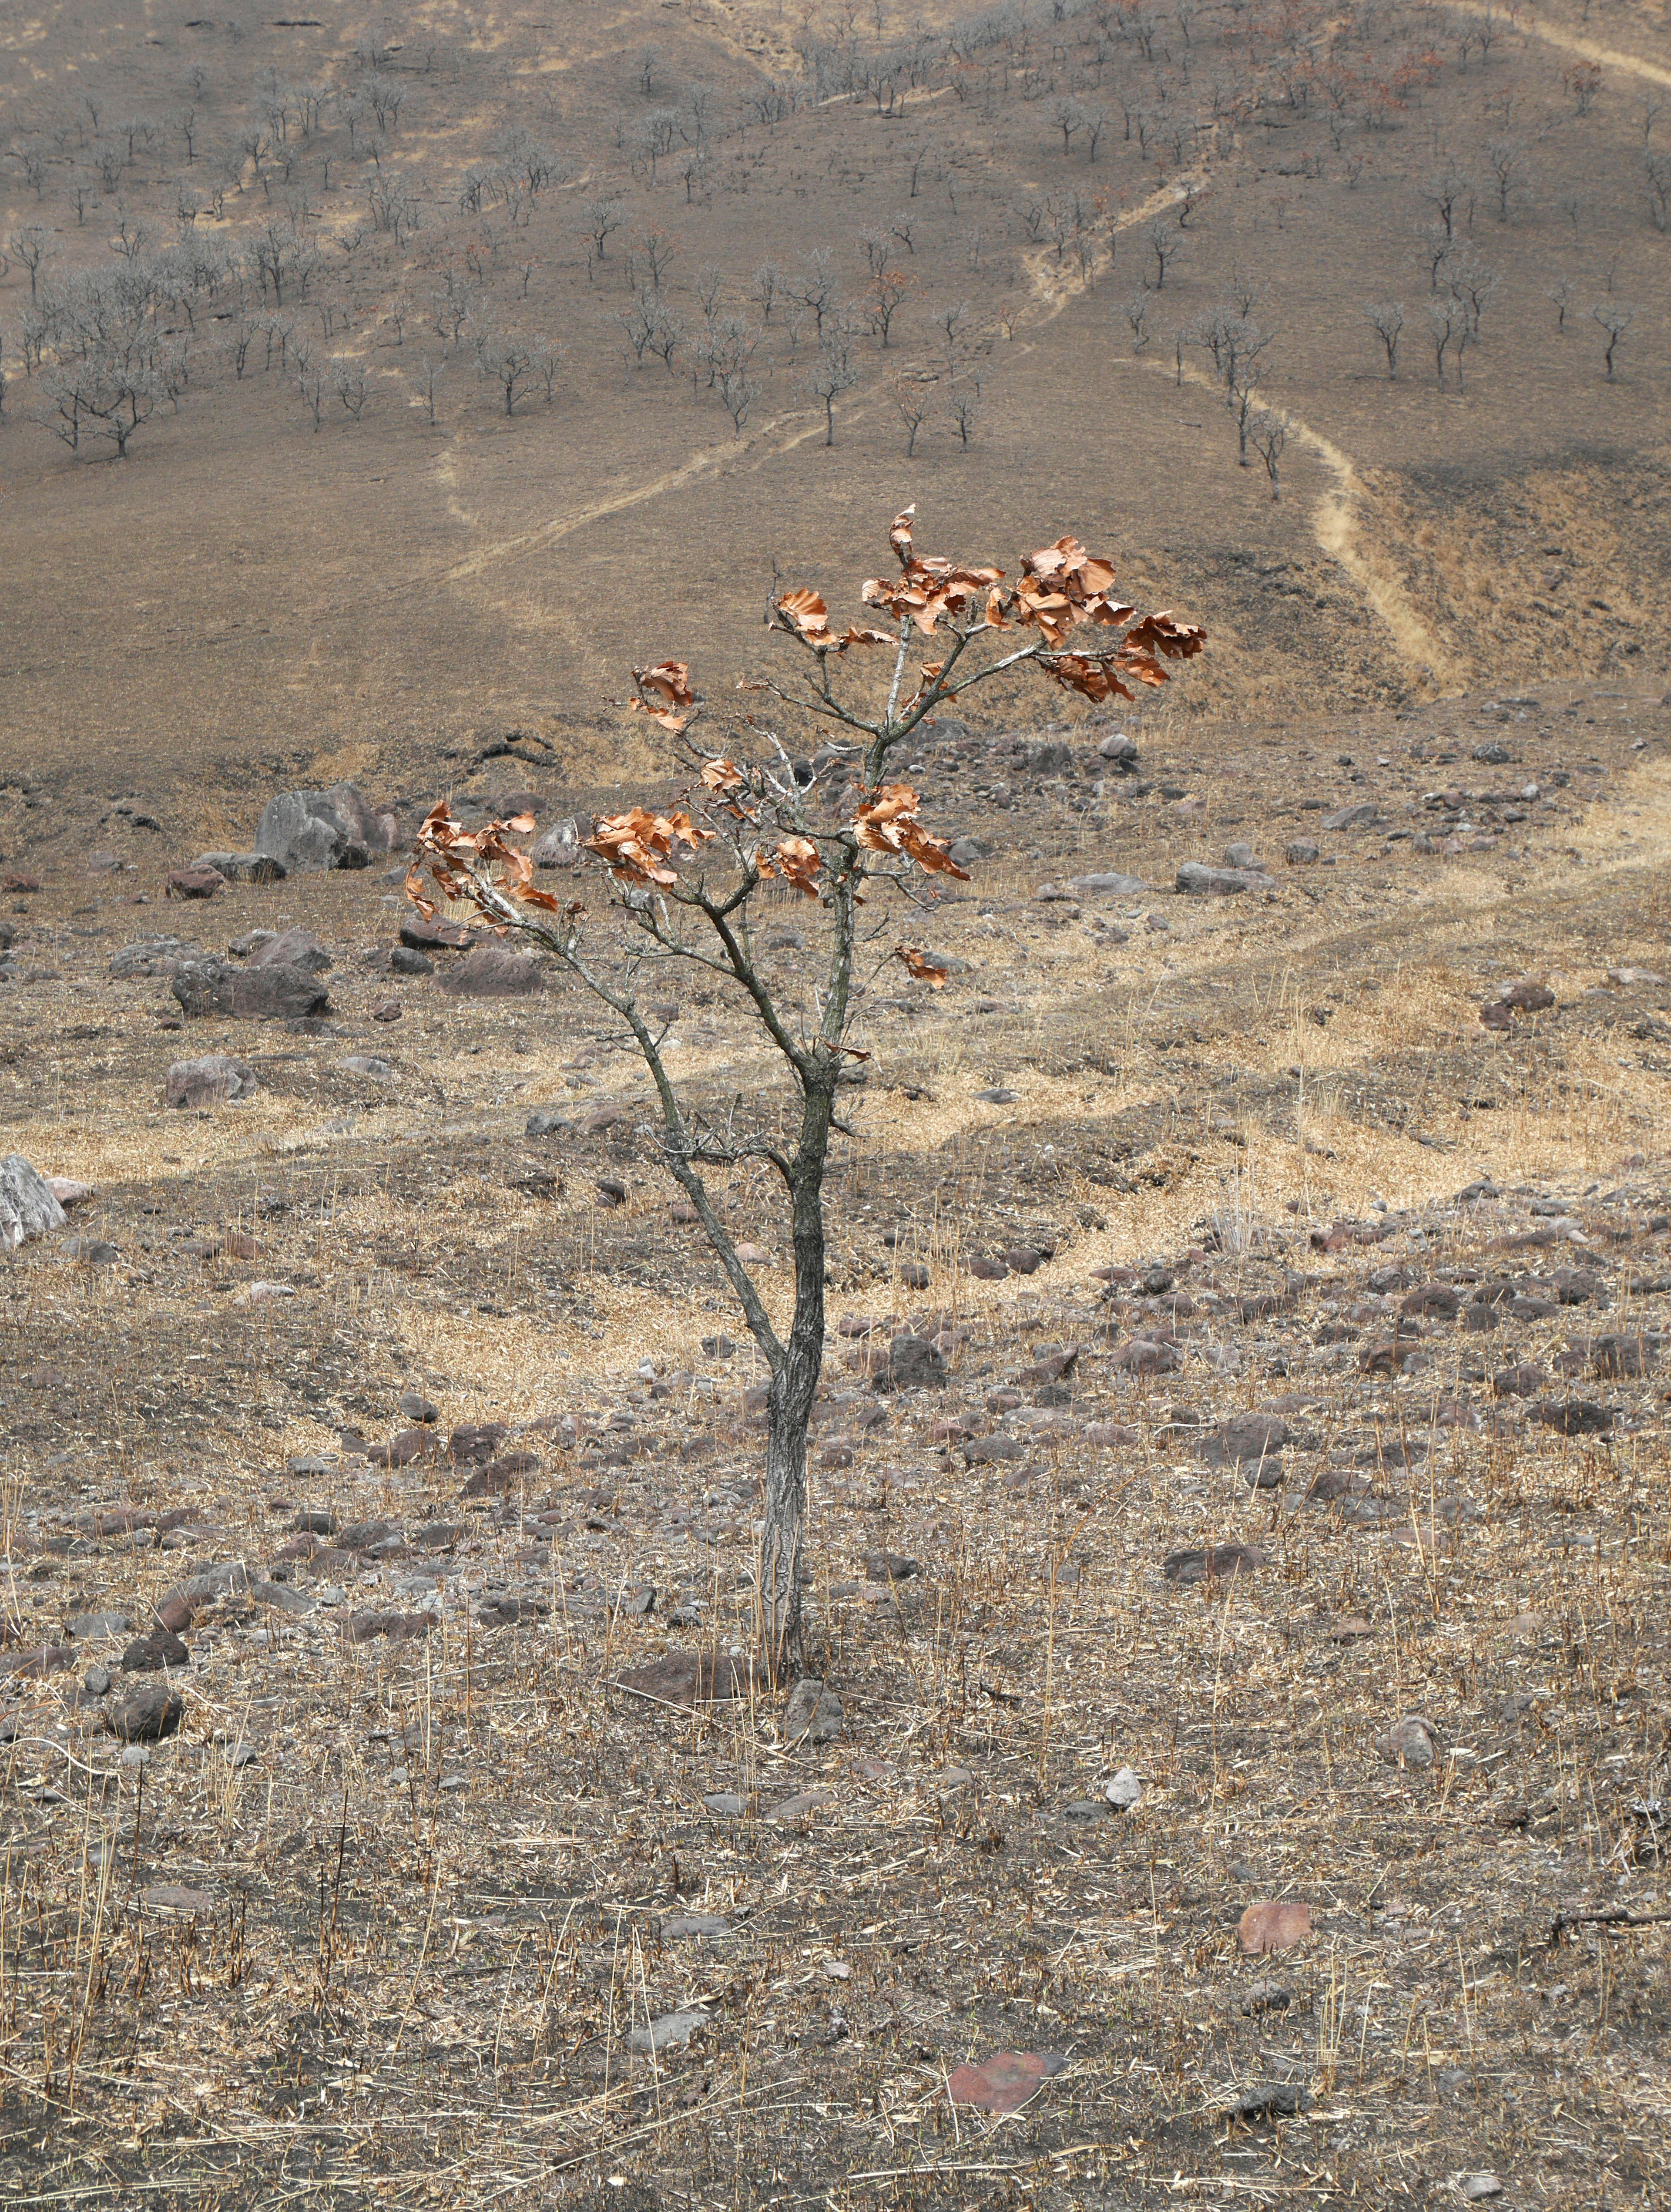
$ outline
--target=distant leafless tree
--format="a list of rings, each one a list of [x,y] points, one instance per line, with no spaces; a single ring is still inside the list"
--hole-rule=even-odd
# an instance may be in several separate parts
[[[917,436],[932,413],[933,388],[932,379],[920,373],[902,372],[890,383],[890,392],[894,407],[907,431],[906,457],[913,457]]]
[[[9,240],[10,253],[29,273],[31,301],[37,300],[39,272],[45,262],[51,258],[52,252],[52,234],[43,225],[31,223]]]
[[[1261,408],[1254,410],[1248,427],[1248,438],[1263,463],[1271,485],[1273,501],[1279,499],[1279,465],[1285,444],[1286,425],[1281,416],[1268,410]]]
[[[1634,319],[1635,309],[1609,298],[1592,304],[1589,311],[1591,318],[1601,330],[1605,339],[1604,367],[1607,381],[1615,381],[1615,356]]]
[[[1442,386],[1445,380],[1444,364],[1447,353],[1454,348],[1456,360],[1459,389],[1462,380],[1461,356],[1472,333],[1472,315],[1467,303],[1453,295],[1431,301],[1428,311],[1430,331],[1435,349],[1436,379]]]
[[[1384,350],[1388,380],[1396,377],[1400,339],[1406,320],[1406,312],[1402,303],[1395,302],[1370,303],[1364,310],[1364,318],[1374,330]]]
[[[726,369],[718,378],[716,386],[722,406],[733,422],[733,434],[738,437],[761,389],[761,382],[744,368]]]
[[[1145,232],[1149,250],[1155,260],[1157,270],[1154,289],[1158,291],[1164,289],[1168,268],[1182,250],[1184,243],[1183,234],[1176,222],[1168,217],[1159,216],[1151,221]]]
[[[761,263],[755,271],[750,288],[750,295],[761,307],[763,323],[769,325],[774,306],[782,288],[782,273],[776,263],[769,259]]]
[[[345,410],[355,422],[360,421],[367,396],[367,379],[362,365],[351,357],[337,356],[330,364],[332,386]]]
[[[626,213],[623,204],[618,198],[605,196],[584,201],[576,223],[588,241],[588,276],[594,257],[598,262],[606,258],[608,240],[625,223]]]
[[[826,320],[836,312],[837,290],[830,255],[826,248],[814,248],[804,256],[800,274],[785,283],[783,289],[813,316],[816,342],[823,345]]]
[[[892,322],[911,288],[911,280],[898,270],[884,270],[872,278],[861,297],[860,307],[872,335],[878,337],[884,350],[890,345]]]
[[[315,434],[320,429],[325,398],[331,387],[326,374],[322,368],[304,358],[295,380],[297,389],[310,412]]]
[[[1495,182],[1497,214],[1499,222],[1506,222],[1524,189],[1526,175],[1525,148],[1520,141],[1497,137],[1489,142],[1486,149],[1488,163]]]
[[[641,49],[636,59],[635,70],[641,95],[647,99],[653,97],[653,82],[655,72],[660,59],[659,46],[650,42]]]
[[[1556,307],[1558,318],[1558,333],[1564,333],[1566,313],[1573,296],[1573,287],[1570,279],[1563,276],[1546,295]]]
[[[1671,156],[1646,149],[1644,154],[1644,172],[1648,194],[1650,219],[1658,231],[1664,232],[1671,217]]]
[[[1131,327],[1133,354],[1141,354],[1148,342],[1146,320],[1150,305],[1150,295],[1145,291],[1139,291],[1127,297],[1119,311]]]
[[[968,380],[960,380],[953,383],[947,395],[947,411],[958,434],[961,447],[966,451],[970,443],[981,404],[981,393],[978,386]]]
[[[422,358],[412,389],[424,407],[428,428],[436,428],[436,400],[446,368],[445,361],[426,355]]]
[[[1429,174],[1420,187],[1420,197],[1434,208],[1448,241],[1454,239],[1457,226],[1469,220],[1475,189],[1472,178],[1455,163],[1447,161]]]
[[[832,332],[831,342],[821,347],[818,356],[805,379],[807,391],[823,404],[826,416],[826,447],[834,445],[835,402],[860,381],[857,372],[853,366],[847,340]]]

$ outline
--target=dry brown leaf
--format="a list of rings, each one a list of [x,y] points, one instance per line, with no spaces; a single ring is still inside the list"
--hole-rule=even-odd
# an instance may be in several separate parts
[[[944,986],[949,973],[947,969],[933,963],[921,949],[902,944],[896,947],[895,957],[903,963],[914,979],[926,981],[937,989]]]

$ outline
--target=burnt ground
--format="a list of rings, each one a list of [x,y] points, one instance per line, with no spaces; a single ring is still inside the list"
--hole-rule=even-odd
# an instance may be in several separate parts
[[[571,990],[477,1002],[386,966],[404,908],[396,872],[307,877],[165,906],[161,874],[196,847],[161,801],[150,830],[62,778],[8,789],[3,841],[43,886],[8,901],[3,1146],[94,1191],[5,1268],[0,1393],[5,1537],[0,2160],[14,2203],[1021,2204],[1447,2203],[1486,2172],[1515,2204],[1654,2204],[1665,2197],[1668,1170],[1667,712],[1656,692],[1570,686],[1265,729],[1151,718],[1137,774],[1101,783],[1092,728],[943,727],[920,773],[928,817],[994,849],[930,916],[879,916],[951,957],[942,994],[875,977],[856,1039],[873,1054],[832,1174],[831,1337],[814,1449],[811,1613],[817,1671],[843,1706],[830,1741],[792,1741],[781,1692],[680,1704],[678,1672],[747,1646],[762,1371],[696,1233],[673,1219],[632,1064]],[[181,1015],[165,977],[112,978],[122,948],[165,929],[207,948],[298,923],[334,957],[318,1033]],[[671,1016],[694,1097],[770,1100],[770,1073],[723,994]],[[441,762],[412,750],[374,797],[533,791],[545,820],[602,795],[516,761]],[[948,2094],[957,2068],[1008,2049],[1066,2059],[1022,2112],[995,2120]],[[161,1103],[171,1062],[217,1049],[251,1066],[252,1098],[200,1112]],[[1180,896],[1175,870],[1237,841],[1272,865],[1272,890]],[[1310,1929],[1269,1956],[1243,1953],[1248,1906],[1303,1902]],[[876,1389],[880,1348],[912,1334],[945,1366],[933,1387]],[[144,1688],[180,1700],[174,1733],[125,1747],[111,1718]],[[783,1284],[770,1193],[739,1178],[728,1201]],[[1154,886],[1130,897],[1049,896],[1100,863]],[[1487,1028],[1481,1010],[1532,978],[1553,1002]],[[1102,1785],[1127,1767],[1141,1795],[1116,1811]],[[246,831],[262,793],[225,796]]]

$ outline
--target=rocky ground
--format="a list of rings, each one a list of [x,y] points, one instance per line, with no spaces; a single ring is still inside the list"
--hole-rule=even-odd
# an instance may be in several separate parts
[[[1657,694],[1565,690],[1278,732],[1152,721],[1131,761],[1101,731],[943,727],[917,773],[929,819],[969,840],[975,880],[914,923],[952,972],[939,994],[878,973],[858,1039],[873,1054],[832,1179],[832,1326],[814,1448],[813,1685],[773,1692],[746,1665],[763,1375],[712,1261],[656,1171],[633,1062],[562,979],[425,936],[400,896],[398,846],[438,787],[433,761],[392,759],[349,868],[163,897],[206,841],[178,797],[7,787],[1,1147],[70,1182],[67,1220],[15,1253],[4,1273],[0,2167],[12,2203],[1659,2203],[1666,2191],[1666,1334],[1671,1298],[1666,710]],[[708,1103],[772,1096],[749,1024],[722,996],[669,1006],[674,1065]],[[603,802],[511,750],[453,767],[458,802],[532,801],[544,831]],[[769,1191],[739,1176],[726,1195],[775,1301],[787,1268]],[[792,978],[808,924],[786,906],[774,957]]]

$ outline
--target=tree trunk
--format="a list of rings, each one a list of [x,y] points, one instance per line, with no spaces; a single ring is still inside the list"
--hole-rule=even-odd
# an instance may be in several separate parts
[[[764,1518],[758,1565],[761,1650],[775,1680],[800,1671],[803,1662],[801,1587],[805,1516],[807,1433],[823,1357],[825,1244],[822,1190],[832,1109],[830,1093],[816,1088],[807,1094],[792,1193],[793,1253],[796,1274],[796,1304],[784,1357],[769,1387]]]

